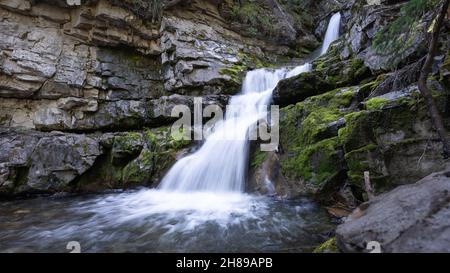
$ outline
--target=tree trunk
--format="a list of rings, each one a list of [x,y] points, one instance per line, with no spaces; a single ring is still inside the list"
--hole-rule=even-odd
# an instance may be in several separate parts
[[[422,95],[425,99],[431,119],[436,130],[440,138],[443,143],[443,154],[444,158],[450,157],[450,141],[449,136],[443,125],[443,120],[435,104],[430,90],[427,85],[427,79],[429,74],[430,74],[434,58],[438,50],[438,41],[441,28],[442,28],[443,22],[446,16],[449,5],[450,0],[445,0],[443,4],[439,15],[435,23],[434,29],[432,35],[428,53],[424,64],[421,70],[419,78],[418,85],[420,91]]]

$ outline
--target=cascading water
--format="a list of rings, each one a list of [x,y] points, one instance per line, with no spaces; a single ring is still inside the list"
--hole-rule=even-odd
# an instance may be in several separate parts
[[[323,43],[321,50],[321,55],[325,54],[327,51],[332,42],[336,40],[339,36],[340,25],[341,19],[341,14],[339,13],[335,13],[331,18],[329,23]]]
[[[0,252],[66,252],[66,244],[70,241],[79,241],[83,252],[172,252],[176,251],[207,252],[249,251],[253,252],[288,251],[311,251],[310,246],[317,244],[322,240],[318,234],[334,229],[326,213],[307,200],[290,201],[242,193],[245,181],[245,167],[247,163],[248,145],[247,135],[249,128],[266,115],[260,106],[265,105],[270,101],[273,89],[280,80],[310,70],[311,64],[306,64],[294,68],[273,70],[261,69],[248,72],[243,84],[242,93],[232,98],[230,105],[237,107],[238,112],[228,113],[224,121],[216,124],[213,132],[198,151],[178,161],[163,180],[159,189],[146,189],[118,194],[109,194],[98,196],[85,196],[74,198],[38,199],[0,203]],[[321,53],[326,52],[330,43],[337,38],[340,15],[334,15],[331,20]],[[223,135],[231,131],[234,139],[224,140]]]
[[[229,107],[238,111],[227,112],[225,120],[214,127],[214,131],[206,140],[204,144],[197,152],[178,161],[162,181],[160,189],[166,190],[189,191],[227,191],[242,192],[244,188],[248,149],[248,142],[247,137],[249,128],[265,115],[263,107],[269,103],[273,90],[279,81],[287,76],[292,76],[309,70],[311,65],[307,64],[295,68],[291,70],[283,69],[274,70],[260,69],[248,72],[243,83],[242,94],[232,97]],[[231,133],[232,139],[227,138]]]

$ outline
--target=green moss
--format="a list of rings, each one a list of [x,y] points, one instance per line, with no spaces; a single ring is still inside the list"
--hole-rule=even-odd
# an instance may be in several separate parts
[[[149,179],[153,171],[154,165],[154,152],[150,151],[151,150],[144,149],[139,156],[139,157],[128,164],[124,167],[122,175],[122,179],[124,183],[129,185],[132,184],[136,184],[143,185],[149,182]]]
[[[231,80],[236,84],[240,84],[243,76],[243,73],[247,70],[247,66],[245,64],[241,63],[236,63],[238,64],[233,64],[233,65],[229,67],[223,68],[218,72],[221,74],[230,76]]]
[[[330,123],[335,121],[344,116],[344,112],[342,110],[350,106],[351,102],[356,97],[356,93],[351,87],[346,89],[339,89],[320,95],[309,98],[300,104],[302,109],[303,117],[302,116],[300,139],[306,145],[314,143],[321,139],[321,135],[328,127]]]
[[[361,156],[362,154],[365,158],[367,153],[376,150],[378,146],[374,144],[370,144],[368,145],[352,151],[346,154],[345,153],[345,158],[348,168],[349,169],[351,174],[357,174],[362,177],[364,172],[369,170],[369,166],[367,161],[363,160],[362,160]]]
[[[142,182],[143,178],[142,180],[143,173],[141,172],[140,171],[139,165],[134,162],[131,162],[131,163],[125,166],[123,170],[123,176],[122,178],[124,182],[124,184],[138,183]]]
[[[338,135],[339,141],[340,143],[345,145],[347,143],[352,141],[352,135],[355,130],[355,129],[359,124],[359,120],[363,117],[364,117],[365,112],[364,111],[361,111],[357,112],[353,112],[346,115],[344,117],[346,124],[346,126],[338,130]]]
[[[329,86],[333,88],[348,86],[355,84],[360,84],[362,80],[367,78],[371,76],[371,72],[364,63],[364,61],[355,58],[346,60],[341,60],[338,52],[334,53],[332,50],[325,55],[320,58],[316,59],[313,63],[313,69],[312,73],[316,74]]]
[[[375,97],[370,99],[365,102],[366,109],[370,110],[371,109],[382,109],[384,105],[388,102],[388,100],[384,98]]]
[[[245,53],[240,49],[237,54],[239,62],[232,64],[231,66],[220,69],[219,73],[222,75],[226,75],[230,76],[232,82],[236,85],[240,86],[242,80],[245,75],[245,72],[251,68],[269,68],[273,67],[273,65],[255,56]]]
[[[284,175],[294,178],[301,178],[315,185],[319,185],[329,178],[333,176],[338,172],[337,167],[337,151],[338,141],[336,137],[334,138],[326,139],[312,145],[307,146],[296,154],[296,156],[287,159],[281,162],[281,168]]]
[[[152,147],[156,145],[157,141],[157,137],[150,129],[146,128],[145,130],[144,128],[144,135],[143,133],[144,139],[149,146]]]
[[[251,167],[253,168],[257,168],[261,166],[264,161],[266,156],[266,152],[264,152],[258,149],[255,153],[253,157],[253,159],[251,163]]]
[[[339,115],[335,113],[335,111],[328,109],[319,109],[321,110],[311,112],[303,121],[301,125],[303,129],[302,131],[303,141],[306,144],[310,144],[314,143],[317,139],[319,134],[325,130],[328,124],[338,119]]]
[[[381,74],[374,80],[366,83],[360,86],[360,92],[364,98],[368,97],[371,93],[373,91],[379,86],[381,82],[383,82],[386,77],[386,75],[385,74]]]
[[[284,175],[290,178],[297,179],[302,179],[313,188],[319,188],[321,184],[327,181],[336,175],[339,171],[339,157],[338,152],[340,145],[337,133],[330,129],[330,123],[334,122],[345,116],[346,110],[358,95],[357,88],[341,88],[316,96],[311,97],[300,103],[281,109],[280,130],[281,142],[284,150],[289,151],[287,156],[281,160],[281,169]]]
[[[332,237],[334,238],[331,238],[320,245],[313,250],[313,253],[338,253],[339,251],[339,250],[336,243],[336,237]]]
[[[114,139],[114,145],[115,149],[118,149],[123,152],[128,151],[133,154],[136,150],[140,150],[142,147],[142,137],[140,133],[134,132],[128,132],[125,134],[120,136],[116,136]]]
[[[89,152],[89,146],[87,142],[83,142],[82,144],[83,148],[83,152],[86,154],[90,153]]]

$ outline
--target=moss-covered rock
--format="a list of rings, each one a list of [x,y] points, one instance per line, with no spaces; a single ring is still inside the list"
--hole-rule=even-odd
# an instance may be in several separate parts
[[[175,162],[177,153],[188,145],[191,142],[182,138],[178,138],[176,134],[171,134],[170,127],[162,127],[153,129],[145,129],[139,132],[134,132],[118,133],[110,137],[105,137],[104,141],[101,142],[105,149],[105,153],[97,159],[92,168],[85,174],[79,178],[76,184],[79,191],[94,191],[106,189],[125,188],[136,186],[148,186],[158,181],[169,167]]]
[[[370,99],[365,102],[366,110],[355,112],[345,115],[346,126],[338,130],[339,141],[344,148],[349,180],[358,189],[359,193],[363,193],[364,172],[369,170],[372,183],[377,191],[382,192],[401,184],[414,182],[434,171],[438,171],[444,162],[440,154],[440,147],[439,140],[431,125],[426,106],[420,98],[417,89],[411,89],[411,93],[389,94],[383,97]],[[445,100],[445,95],[440,98]]]
[[[137,156],[142,149],[144,144],[141,134],[136,132],[130,132],[114,137],[112,149],[112,159],[114,164],[120,164],[121,161],[127,161],[131,158]]]
[[[340,170],[340,166],[336,163],[341,161],[337,152],[338,148],[338,142],[336,137],[334,138],[326,139],[312,145],[308,145],[301,150],[297,151],[296,156],[287,157],[282,163],[282,172],[287,176],[291,178],[304,180],[305,185],[307,190],[315,194],[320,187],[320,186],[330,178],[336,175]]]
[[[412,85],[402,90],[390,92],[378,97],[370,97],[372,90],[383,80],[381,76],[374,80],[356,87],[338,89],[308,98],[299,103],[281,109],[280,122],[280,143],[282,152],[280,158],[281,173],[293,190],[305,194],[312,194],[316,197],[325,196],[347,180],[355,196],[362,198],[364,191],[364,172],[369,171],[372,182],[377,192],[383,192],[401,184],[414,182],[432,172],[438,171],[443,164],[443,160],[440,154],[441,145],[429,118],[427,108],[416,86]],[[443,88],[438,88],[432,92],[441,111],[445,112],[447,96]],[[253,162],[259,162],[259,158],[255,157]]]
[[[358,87],[353,87],[334,90],[321,95],[311,97],[293,106],[286,107],[281,110],[280,129],[280,140],[282,148],[285,152],[281,157],[281,170],[283,175],[301,192],[321,195],[336,185],[336,179],[340,179],[342,173],[345,169],[343,162],[343,155],[341,145],[338,137],[338,129],[344,125],[343,120],[344,115],[349,111],[351,106],[356,100],[358,96]]]
[[[358,84],[365,78],[370,76],[370,72],[361,60],[353,59],[338,61],[338,57],[326,55],[314,63],[314,69],[310,72],[300,74],[297,76],[280,81],[274,91],[273,99],[275,104],[284,106],[302,101],[309,97],[325,93],[340,87],[350,86],[354,84]],[[337,62],[333,62],[335,57]]]
[[[226,86],[226,90],[230,90],[232,92],[224,92],[227,93],[234,94],[239,88],[244,78],[247,71],[252,69],[267,68],[273,67],[272,64],[255,56],[240,50],[237,55],[239,62],[235,63],[230,66],[225,67],[220,70],[220,74],[229,76],[231,78],[229,86]]]

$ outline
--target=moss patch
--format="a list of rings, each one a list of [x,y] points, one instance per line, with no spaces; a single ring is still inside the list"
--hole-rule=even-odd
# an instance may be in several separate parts
[[[257,150],[254,154],[251,163],[251,167],[253,168],[257,168],[261,166],[265,159],[267,153],[262,151],[258,149]]]
[[[339,253],[339,250],[337,246],[336,239],[337,238],[333,237],[323,243],[315,248],[313,251],[313,253]]]
[[[312,192],[317,191],[328,181],[340,172],[342,159],[339,151],[341,146],[337,134],[338,120],[344,117],[349,108],[358,95],[358,88],[341,88],[316,96],[311,97],[295,105],[281,109],[280,132],[281,143],[284,150],[288,151],[281,161],[281,168],[283,175],[291,179],[303,181]]]
[[[388,100],[384,98],[380,98],[376,97],[370,99],[365,102],[366,109],[370,110],[371,109],[382,109],[384,105],[388,102]]]

